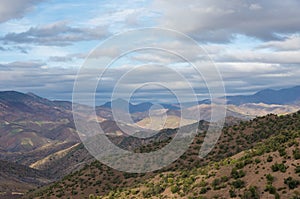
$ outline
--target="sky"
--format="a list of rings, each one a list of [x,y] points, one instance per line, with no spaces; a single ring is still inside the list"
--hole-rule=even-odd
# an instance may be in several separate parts
[[[95,48],[102,45],[110,38],[117,34],[132,30],[151,27],[174,30],[182,33],[194,40],[206,52],[220,73],[226,90],[226,95],[249,94],[268,88],[278,89],[300,85],[300,1],[296,0],[184,0],[97,0],[0,0],[0,91],[13,90],[23,92],[32,92],[43,97],[54,100],[71,100],[75,80],[80,69],[86,62]],[[138,101],[158,101],[167,102],[174,98],[174,93],[184,96],[186,101],[191,101],[191,94],[184,81],[188,81],[194,89],[198,98],[203,99],[209,96],[204,82],[181,60],[169,54],[155,50],[141,50],[127,55],[118,59],[106,73],[97,87],[97,95],[100,103],[109,100],[119,80],[125,79],[122,83],[123,88],[118,90],[119,97],[128,96],[133,85],[144,85],[133,93],[131,97]],[[200,59],[193,46],[186,42],[168,39],[162,39],[161,43],[167,48],[184,54],[192,59]],[[127,45],[129,41],[140,40],[146,41],[145,35],[138,35],[134,38],[126,39],[97,52],[97,56],[108,59],[113,59],[118,56],[122,45]],[[167,65],[174,68],[185,79],[182,80],[161,65]],[[95,76],[96,71],[92,69],[85,75],[86,81]],[[163,80],[164,86],[146,84],[158,80]],[[121,78],[138,65],[145,65],[131,72],[126,78]],[[220,85],[213,79],[210,85]]]

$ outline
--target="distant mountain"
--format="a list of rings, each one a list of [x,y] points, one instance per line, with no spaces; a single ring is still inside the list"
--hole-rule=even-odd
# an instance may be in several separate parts
[[[146,102],[135,104],[133,104],[123,99],[117,98],[119,99],[116,99],[111,102],[107,102],[99,107],[104,108],[112,109],[112,105],[114,109],[122,110],[123,111],[127,111],[126,108],[128,107],[130,113],[146,112],[149,111],[154,104],[150,102]],[[163,107],[167,109],[176,110],[180,109],[176,106],[171,104],[159,104]]]
[[[116,109],[126,110],[125,109],[126,107],[131,106],[132,106],[132,104],[125,100],[120,98],[114,100],[104,103],[106,104],[104,104],[99,107],[111,109],[112,107]]]
[[[246,104],[264,104],[269,105],[273,104],[282,105],[298,105],[300,102],[300,86],[295,86],[295,87],[277,90],[269,89],[262,90],[252,95],[246,95],[226,96],[227,104],[232,105],[236,105],[238,106]],[[147,112],[154,105],[150,102],[147,102],[138,104],[134,104],[130,103],[125,100],[121,99],[117,99],[112,102],[108,102],[99,107],[107,108],[111,109],[111,104],[113,103],[115,108],[121,110],[125,111],[125,107],[129,107],[129,113],[138,113]],[[195,102],[186,102],[179,104],[180,103],[170,104],[159,104],[164,108],[170,110],[180,110],[180,106],[184,109],[199,105],[207,105],[211,104],[211,99],[206,99],[201,101]]]
[[[290,104],[294,104],[300,101],[300,86],[290,88],[277,90],[267,89],[258,92],[253,95],[249,95],[229,96],[227,97],[228,103],[229,104],[239,105],[249,103],[254,103],[275,104],[283,105]]]

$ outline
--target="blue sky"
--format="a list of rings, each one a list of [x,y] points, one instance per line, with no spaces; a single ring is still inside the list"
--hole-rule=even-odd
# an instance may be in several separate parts
[[[115,34],[136,28],[155,27],[166,28],[180,31],[197,41],[208,53],[222,74],[226,90],[228,95],[252,93],[265,88],[279,89],[296,85],[300,85],[300,33],[300,2],[296,0],[281,1],[277,0],[251,0],[247,1],[239,0],[226,1],[222,0],[189,0],[185,1],[175,0],[162,1],[158,0],[104,1],[89,0],[85,1],[73,0],[2,0],[0,4],[0,90],[15,90],[23,92],[32,92],[51,99],[71,100],[73,85],[77,72],[84,62],[90,51]],[[99,89],[108,91],[103,97],[102,101],[107,100],[120,73],[137,64],[158,63],[168,56],[155,52],[134,54],[118,61],[106,79],[115,80],[104,83],[106,87]],[[167,91],[149,88],[136,97],[145,100],[152,98],[155,90],[163,101],[168,101]],[[170,47],[174,44],[174,49],[184,49],[186,53],[193,55],[193,49],[183,44],[177,45],[176,41],[168,43]],[[139,70],[138,76],[147,77],[164,72],[162,71]],[[108,49],[103,55],[112,58],[118,49]],[[179,81],[174,88],[186,95]],[[164,75],[166,82],[175,82],[171,75]],[[187,76],[192,77],[182,65],[181,71]],[[205,89],[205,85],[197,86],[197,90]],[[197,83],[196,78],[190,80],[193,84]],[[145,83],[148,79],[140,79],[141,83]],[[204,98],[208,96],[199,94],[199,98]],[[175,61],[173,65],[181,65]],[[124,89],[125,95],[128,90]]]

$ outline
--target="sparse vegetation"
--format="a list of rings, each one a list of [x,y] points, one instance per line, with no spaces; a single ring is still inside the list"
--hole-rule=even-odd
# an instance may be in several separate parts
[[[285,171],[286,173],[287,168],[282,162],[281,164],[275,163],[275,164],[271,166],[273,167],[271,167],[273,172],[275,172],[280,171],[284,173]]]
[[[72,187],[78,185],[82,189],[77,189],[78,193],[74,197],[79,198],[90,189],[95,190],[97,186],[98,192],[91,193],[104,198],[179,198],[183,197],[192,198],[233,198],[237,197],[245,199],[250,199],[263,198],[268,194],[273,194],[275,198],[289,198],[296,197],[294,192],[299,186],[299,165],[297,165],[295,156],[300,136],[299,128],[300,130],[300,113],[278,117],[274,115],[270,115],[252,120],[233,127],[226,127],[222,136],[217,145],[221,143],[220,147],[216,147],[202,162],[197,159],[199,147],[203,141],[205,135],[201,134],[197,135],[189,150],[179,159],[167,168],[157,172],[144,175],[136,174],[125,174],[114,171],[99,163],[93,163],[68,177],[63,181],[58,183],[53,187],[40,195],[51,192],[58,195],[62,189],[65,193]],[[168,143],[168,141],[160,141],[160,143],[150,143],[142,148],[143,151],[149,151],[154,148],[156,149]],[[283,174],[291,176],[285,179],[280,178]],[[97,185],[94,187],[89,185],[90,181]],[[65,198],[69,194],[65,194],[62,198]]]

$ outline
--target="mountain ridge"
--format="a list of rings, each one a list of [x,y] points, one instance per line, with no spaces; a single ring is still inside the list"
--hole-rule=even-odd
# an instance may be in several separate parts
[[[266,89],[258,91],[251,95],[235,95],[226,97],[228,104],[241,105],[241,104],[252,103],[277,104],[282,105],[293,104],[300,101],[300,86],[295,86],[287,88],[279,89]],[[64,100],[49,100],[30,92],[26,94],[18,91],[10,91],[0,91],[0,101],[16,102],[20,102],[28,100],[35,100],[41,103],[54,105],[72,103]],[[144,102],[133,104],[123,99],[119,98],[108,102],[96,107],[109,108],[110,110],[113,103],[116,109],[122,109],[125,107],[129,107],[130,113],[143,112],[147,111],[153,106],[153,102]],[[187,102],[183,103],[183,107],[188,107],[193,106],[197,104],[209,104],[212,102],[208,99],[206,99],[196,102]],[[174,110],[178,110],[178,104],[173,104],[161,103],[161,106],[167,109]]]
[[[295,87],[280,89],[279,90],[267,89],[259,91],[252,95],[248,95],[228,96],[226,101],[230,104],[239,105],[247,103],[255,103],[276,104],[281,104],[279,105],[292,104],[297,103],[300,99],[300,86],[295,86]]]

